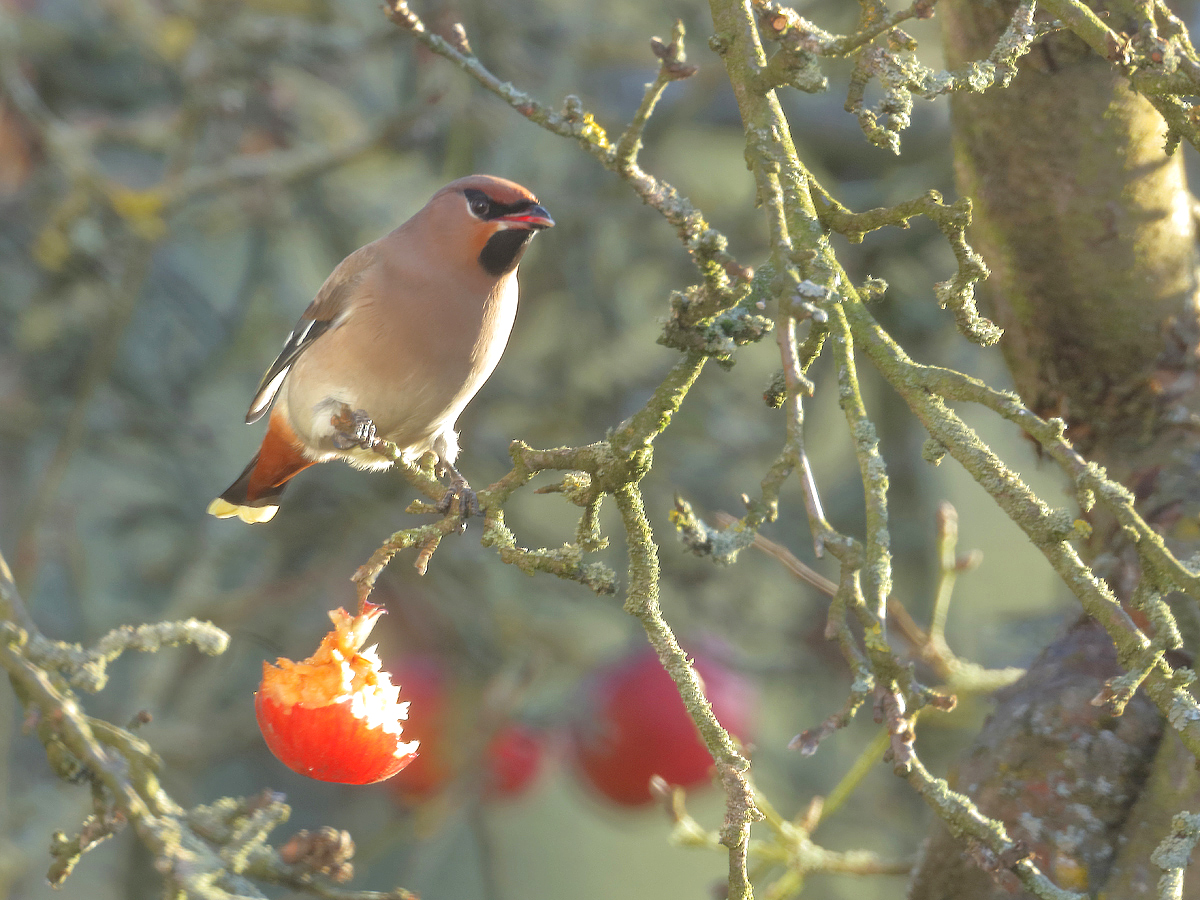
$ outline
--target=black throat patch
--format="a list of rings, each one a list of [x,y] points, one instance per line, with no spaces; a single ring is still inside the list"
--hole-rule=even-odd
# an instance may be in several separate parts
[[[488,274],[497,277],[506,274],[516,268],[530,239],[535,232],[525,228],[510,228],[498,231],[488,240],[478,258],[480,264]]]

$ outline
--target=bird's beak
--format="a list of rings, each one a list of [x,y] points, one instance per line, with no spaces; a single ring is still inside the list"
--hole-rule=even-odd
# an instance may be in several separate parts
[[[494,221],[498,223],[502,229],[521,228],[531,230],[541,230],[553,227],[556,224],[546,209],[539,205],[533,205],[519,212],[498,217]]]

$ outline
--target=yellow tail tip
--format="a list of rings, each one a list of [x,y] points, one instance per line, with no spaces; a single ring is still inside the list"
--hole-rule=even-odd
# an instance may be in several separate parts
[[[207,508],[208,513],[218,518],[229,518],[236,517],[245,523],[252,524],[263,523],[271,520],[278,510],[278,506],[271,505],[258,507],[237,505],[218,497],[211,502]]]

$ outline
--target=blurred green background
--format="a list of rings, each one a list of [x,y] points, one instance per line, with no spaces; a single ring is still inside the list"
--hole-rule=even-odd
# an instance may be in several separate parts
[[[522,309],[502,365],[461,419],[463,474],[480,486],[504,474],[511,439],[548,447],[594,441],[643,403],[677,355],[655,343],[670,292],[698,280],[669,225],[574,145],[538,129],[397,30],[371,0],[0,0],[0,541],[46,634],[87,643],[120,624],[198,615],[232,632],[226,655],[208,660],[185,648],[123,659],[88,711],[121,723],[143,708],[155,716],[142,733],[166,759],[165,787],[185,805],[272,788],[288,794],[294,827],[350,828],[358,844],[356,888],[408,887],[429,900],[715,896],[728,865],[722,854],[671,847],[664,813],[611,808],[581,787],[560,753],[577,683],[591,669],[644,637],[614,599],[547,576],[529,579],[478,545],[478,525],[440,548],[423,578],[406,552],[393,561],[374,596],[392,611],[377,633],[385,660],[432,652],[448,660],[475,701],[504,687],[506,712],[547,735],[547,760],[532,790],[510,801],[483,802],[467,772],[438,799],[400,805],[384,785],[351,789],[296,777],[269,755],[254,723],[252,697],[264,658],[307,656],[326,628],[326,609],[354,602],[349,576],[391,532],[419,521],[403,511],[413,493],[400,476],[323,465],[298,477],[273,523],[252,527],[205,516],[205,505],[240,472],[262,435],[241,422],[252,391],[300,312],[341,257],[406,219],[449,179],[485,171],[527,184],[557,219],[522,263]],[[740,512],[740,493],[753,493],[782,442],[783,417],[759,400],[779,362],[772,340],[742,349],[731,372],[708,366],[658,450],[644,490],[662,550],[664,615],[680,636],[755,680],[762,697],[752,756],[754,782],[786,817],[835,786],[875,731],[869,711],[807,759],[785,749],[789,739],[842,707],[850,677],[835,648],[823,641],[825,598],[753,550],[728,569],[687,555],[667,518],[677,492],[703,512]],[[573,92],[610,132],[619,132],[655,71],[647,40],[683,18],[696,77],[671,86],[647,132],[642,164],[686,193],[726,235],[743,265],[762,261],[765,232],[743,156],[743,134],[702,3],[550,0],[481,0],[417,7],[433,28],[461,20],[484,64],[555,107]],[[896,596],[924,622],[935,578],[934,509],[945,498],[960,510],[961,549],[983,549],[982,567],[959,581],[948,634],[956,652],[986,665],[1024,665],[1072,612],[1040,556],[951,460],[935,469],[919,458],[924,436],[889,389],[862,368],[890,473]],[[858,210],[953,186],[945,102],[919,105],[900,158],[868,145],[843,107],[846,70],[832,67],[830,94],[785,97],[800,155],[839,199]],[[932,225],[917,223],[838,248],[853,278],[884,277],[892,287],[874,311],[914,357],[964,368],[1006,387],[1001,357],[960,340],[931,289],[953,271],[953,258]],[[7,897],[45,898],[50,832],[77,829],[91,802],[87,788],[55,781],[15,707],[4,735],[0,886]],[[915,853],[928,817],[908,787],[881,765],[814,838],[829,848]],[[806,422],[813,464],[831,522],[861,535],[863,494],[825,361]],[[56,896],[94,900],[156,896],[156,876],[128,832],[88,855]],[[507,505],[506,519],[524,546],[557,546],[574,537],[575,509],[525,489]],[[988,711],[978,699],[951,716],[923,719],[918,744],[931,768],[943,773]],[[966,409],[965,416],[1042,495],[1061,503],[1062,485],[1011,429]],[[768,535],[817,568],[799,494],[793,481]],[[900,897],[902,878],[815,877],[806,898]],[[858,10],[821,2],[801,10],[828,30],[850,29]],[[721,798],[712,790],[689,797],[689,808],[707,828],[720,826]],[[159,210],[163,182],[207,185],[170,209]],[[937,60],[936,21],[914,27],[930,63]],[[601,555],[623,575],[620,540]]]

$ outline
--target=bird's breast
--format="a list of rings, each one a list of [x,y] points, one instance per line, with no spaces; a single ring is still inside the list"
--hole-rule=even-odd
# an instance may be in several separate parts
[[[329,451],[335,429],[329,422],[330,410],[341,406],[367,411],[379,433],[403,448],[422,449],[440,433],[453,430],[455,421],[495,368],[508,341],[515,318],[518,292],[514,272],[481,289],[429,290],[403,296],[386,294],[362,298],[339,327],[322,336],[296,361],[283,386],[280,399],[297,433],[307,445]]]

